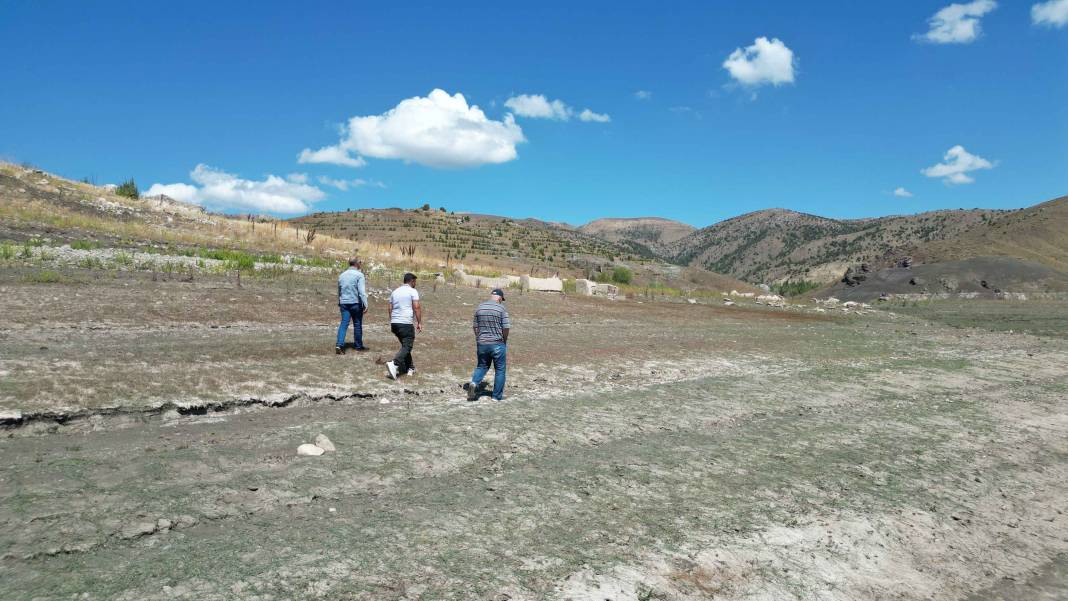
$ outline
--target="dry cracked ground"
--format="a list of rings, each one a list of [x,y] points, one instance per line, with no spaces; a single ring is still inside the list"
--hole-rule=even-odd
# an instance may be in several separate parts
[[[507,302],[515,323],[506,401],[465,402],[458,387],[472,367],[469,315],[480,292],[451,286],[423,290],[430,323],[416,343],[418,375],[394,384],[376,362],[393,348],[381,299],[374,301],[366,333],[372,353],[333,355],[335,313],[330,280],[234,281],[152,281],[142,274],[73,275],[55,284],[32,283],[6,272],[0,284],[0,518],[0,599],[822,599],[1064,599],[1068,585],[1068,337],[948,326],[899,312],[835,317],[766,309],[514,294]],[[321,434],[333,440],[337,450],[318,457],[297,456],[295,448]]]

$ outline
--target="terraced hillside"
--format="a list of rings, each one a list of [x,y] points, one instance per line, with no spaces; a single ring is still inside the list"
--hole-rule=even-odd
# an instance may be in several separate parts
[[[335,237],[392,246],[399,252],[414,249],[452,263],[482,262],[518,268],[536,266],[548,271],[579,269],[614,261],[645,262],[654,259],[648,251],[643,254],[625,246],[590,235],[567,226],[530,219],[516,220],[497,216],[451,213],[435,209],[392,209],[367,209],[339,212],[319,212],[291,220],[291,223]]]
[[[911,215],[855,220],[838,220],[781,209],[769,209],[739,216],[699,230],[669,246],[669,258],[677,263],[698,266],[756,283],[804,280],[829,283],[839,279],[849,266],[866,262],[874,268],[890,265],[904,256],[910,256],[924,243],[954,238],[965,232],[988,223],[1003,212],[983,209],[937,211]]]
[[[688,224],[658,217],[645,217],[643,218],[605,218],[592,221],[578,228],[582,232],[630,247],[643,254],[668,255],[668,246],[694,232],[696,228]]]

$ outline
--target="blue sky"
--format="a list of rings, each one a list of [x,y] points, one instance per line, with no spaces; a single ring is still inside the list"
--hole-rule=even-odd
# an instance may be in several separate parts
[[[521,8],[498,3],[376,3],[62,2],[43,0],[0,3],[0,156],[76,178],[88,176],[103,184],[134,176],[144,191],[153,183],[219,210],[240,211],[250,207],[290,211],[419,205],[579,223],[598,217],[659,215],[701,226],[748,211],[776,206],[841,218],[963,207],[1020,207],[1068,193],[1068,33],[1066,0],[1045,3],[978,0],[932,24],[949,2],[544,2]],[[303,149],[321,162],[297,162]],[[582,120],[586,108],[599,120]]]

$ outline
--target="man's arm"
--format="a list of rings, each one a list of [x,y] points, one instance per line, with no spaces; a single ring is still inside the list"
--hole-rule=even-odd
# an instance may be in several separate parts
[[[412,301],[413,310],[415,318],[415,323],[417,331],[422,331],[422,318],[421,303],[417,299]]]
[[[504,311],[502,317],[502,335],[503,341],[506,345],[508,340],[510,329],[510,319],[506,309]]]
[[[357,281],[357,287],[358,297],[363,307],[363,312],[366,313],[368,309],[368,300],[366,290],[366,276],[360,276]]]
[[[510,330],[510,328],[505,327],[507,328],[502,328],[502,335],[504,344],[507,344]]]

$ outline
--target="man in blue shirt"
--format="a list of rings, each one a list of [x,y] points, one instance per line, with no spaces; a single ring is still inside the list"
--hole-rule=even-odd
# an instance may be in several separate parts
[[[352,259],[348,262],[350,267],[338,277],[338,303],[341,314],[341,320],[338,330],[335,350],[336,354],[345,354],[345,338],[350,319],[353,325],[354,339],[354,348],[358,351],[368,350],[363,344],[362,331],[362,324],[363,314],[367,311],[368,303],[366,289],[366,279],[360,268],[362,262],[358,259]]]

